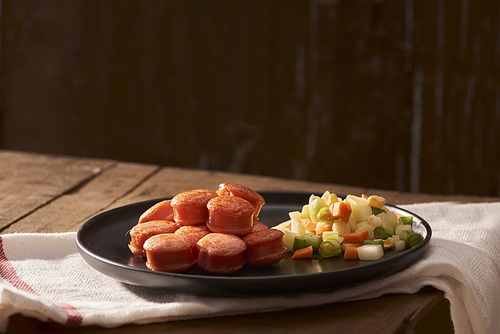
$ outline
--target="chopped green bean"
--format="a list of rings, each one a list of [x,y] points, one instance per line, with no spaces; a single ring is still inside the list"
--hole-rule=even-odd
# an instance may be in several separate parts
[[[293,245],[292,252],[294,252],[298,249],[304,248],[308,246],[306,246],[307,239],[304,237],[299,236],[295,236]]]
[[[413,217],[411,216],[407,216],[405,217],[401,217],[399,218],[401,222],[405,225],[412,225],[413,221]]]
[[[385,210],[381,208],[379,209],[380,208],[371,207],[372,214],[377,215],[381,213],[386,213],[386,211]]]
[[[392,233],[390,229],[379,226],[377,226],[374,230],[374,235],[376,239],[384,239],[384,240],[392,236]]]
[[[405,243],[407,248],[411,248],[417,245],[422,241],[422,237],[420,234],[416,233],[412,233],[406,240]]]
[[[400,231],[399,236],[401,240],[405,240],[405,242],[408,238],[413,232],[409,231],[405,231],[407,230],[401,232]]]
[[[318,251],[321,243],[322,243],[322,237],[318,235],[313,235],[307,234],[303,237],[306,238],[305,248],[306,246],[307,248],[310,244],[313,248],[313,250]]]

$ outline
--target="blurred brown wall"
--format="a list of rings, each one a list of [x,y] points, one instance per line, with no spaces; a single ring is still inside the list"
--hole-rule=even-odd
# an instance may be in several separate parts
[[[0,116],[0,148],[117,159],[176,166],[244,172],[380,188],[448,194],[500,195],[500,26],[498,1],[407,0],[377,1],[330,0],[310,1],[251,1],[3,0],[1,11]]]

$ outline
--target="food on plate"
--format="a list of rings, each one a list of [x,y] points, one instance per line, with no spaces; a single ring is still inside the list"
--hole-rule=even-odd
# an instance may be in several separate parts
[[[168,233],[166,234],[160,234],[153,236],[146,240],[143,247],[146,253],[147,260],[146,265],[149,269],[154,271],[177,272],[185,271],[193,266],[195,262],[192,253],[192,244],[190,239],[186,236],[173,233]]]
[[[383,197],[377,195],[365,196],[348,195],[343,198],[327,191],[321,196],[311,195],[308,202],[298,211],[289,212],[289,219],[271,228],[257,220],[265,201],[261,195],[247,187],[231,183],[221,183],[217,191],[205,189],[195,189],[179,193],[170,200],[160,201],[144,212],[130,232],[131,240],[129,246],[132,253],[146,258],[146,266],[152,270],[175,272],[185,271],[195,265],[205,271],[216,274],[230,274],[242,269],[245,265],[257,267],[271,266],[277,263],[290,251],[292,259],[311,259],[316,253],[319,260],[342,256],[346,260],[374,261],[384,257],[385,251],[390,248],[400,251],[416,246],[422,241],[422,236],[412,230],[413,218],[389,210]],[[171,221],[157,219],[158,217],[171,219]]]
[[[173,233],[179,228],[179,224],[172,221],[160,220],[154,220],[146,222],[137,224],[130,231],[130,235],[131,239],[129,245],[130,251],[136,255],[145,256],[145,252],[143,246],[146,240],[153,236],[158,234],[169,233]]]
[[[231,183],[221,183],[217,192],[219,196],[233,196],[243,198],[249,202],[253,205],[255,210],[253,218],[256,222],[257,220],[262,207],[265,203],[264,198],[259,194],[253,190],[245,186],[239,184]]]
[[[182,225],[196,225],[205,224],[208,218],[208,214],[207,203],[213,198],[218,196],[215,191],[204,189],[194,189],[180,193],[173,197],[171,203],[174,213],[174,221]]]
[[[278,262],[288,253],[283,241],[283,232],[275,229],[267,229],[245,235],[242,239],[246,244],[245,259],[246,263],[251,266],[269,266]]]
[[[306,246],[308,247],[298,249],[294,252],[291,258],[294,259],[307,259],[312,257],[314,251],[312,246]]]
[[[377,260],[383,257],[386,249],[391,248],[400,251],[416,246],[422,241],[422,236],[412,230],[413,216],[405,217],[395,212],[391,212],[387,207],[385,198],[377,195],[365,196],[347,195],[344,199],[327,191],[321,196],[311,195],[308,203],[303,206],[301,211],[294,211],[289,213],[290,219],[273,227],[284,232],[283,239],[285,246],[289,252],[293,253],[292,258],[304,258],[317,252],[321,258],[329,258],[344,254],[344,259]]]
[[[268,230],[269,228],[268,226],[260,222],[257,221],[253,223],[253,227],[252,232],[258,232],[264,230]]]
[[[239,236],[243,236],[251,232],[253,228],[253,223],[254,207],[251,203],[244,199],[239,197],[227,196],[222,195],[211,199],[208,203],[207,206],[209,212],[208,217],[207,226],[212,232],[221,233],[229,233]]]
[[[195,248],[193,248],[193,252],[196,259],[196,265],[207,272],[218,274],[226,274],[233,273],[241,269],[245,265],[244,254],[246,247],[245,242],[240,238],[232,234],[220,233],[210,233],[198,241]]]
[[[360,246],[354,246],[348,245],[350,246],[346,246],[344,252],[344,259],[347,260],[355,260],[359,259],[358,252],[357,248]]]
[[[165,200],[158,203],[151,207],[140,216],[138,223],[143,223],[148,221],[157,220],[161,220],[174,221],[174,213],[173,209],[171,205],[171,200]]]
[[[183,226],[179,228],[179,229],[175,231],[175,234],[183,235],[185,236],[191,241],[192,245],[196,244],[200,239],[211,232],[206,226],[207,225],[198,225],[196,226]]]

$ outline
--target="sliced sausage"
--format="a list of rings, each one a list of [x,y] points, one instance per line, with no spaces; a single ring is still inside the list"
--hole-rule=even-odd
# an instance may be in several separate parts
[[[175,232],[179,228],[179,224],[171,221],[161,220],[154,220],[135,225],[130,231],[130,236],[131,238],[129,246],[130,249],[133,254],[141,256],[145,256],[145,252],[143,246],[146,240],[153,236],[158,234],[171,233]]]
[[[259,222],[254,222],[254,227],[253,225],[252,233],[255,232],[263,231],[264,230],[268,230],[269,228],[268,226],[263,223]]]
[[[143,246],[146,253],[147,260],[146,265],[149,269],[154,271],[175,272],[180,272],[189,269],[194,265],[195,261],[191,251],[192,244],[188,237],[172,233],[167,234],[159,234],[147,239]]]
[[[252,231],[253,227],[253,222],[254,208],[251,203],[242,198],[230,196],[218,196],[210,200],[207,205],[209,213],[208,220],[206,224],[209,229],[213,232],[220,233],[228,233],[240,236],[246,235]]]
[[[176,232],[175,230],[175,234],[183,235],[185,236],[191,241],[192,245],[196,244],[200,239],[211,232],[206,225],[200,225],[196,226],[184,226],[180,227]]]
[[[174,213],[174,220],[181,225],[198,225],[206,223],[208,216],[207,202],[218,195],[215,191],[204,189],[195,189],[183,192],[173,197],[171,203]]]
[[[173,209],[171,206],[171,200],[165,200],[160,202],[159,202],[154,205],[144,212],[140,217],[138,223],[140,224],[148,221],[157,220],[161,220],[174,221],[174,214]]]
[[[283,241],[283,232],[276,229],[265,230],[251,233],[243,237],[242,239],[246,244],[245,259],[247,265],[254,266],[267,266],[272,265],[278,262],[286,255],[287,251]]]
[[[218,188],[217,193],[221,196],[231,196],[240,197],[248,201],[253,205],[255,210],[254,215],[254,221],[258,220],[258,217],[262,207],[265,203],[264,198],[259,194],[253,190],[245,186],[239,184],[231,183],[221,183]]]
[[[245,265],[244,252],[246,248],[246,244],[238,237],[232,234],[216,233],[212,233],[205,236],[196,243],[196,247],[194,249],[194,255],[196,259],[196,265],[207,272],[219,274],[226,274],[233,273],[239,270]]]

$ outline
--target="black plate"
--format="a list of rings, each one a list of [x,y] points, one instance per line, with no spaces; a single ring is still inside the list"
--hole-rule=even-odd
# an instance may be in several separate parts
[[[150,271],[145,265],[145,260],[132,254],[127,247],[131,237],[127,233],[137,222],[140,215],[151,206],[164,199],[157,199],[125,206],[102,213],[92,218],[82,225],[77,233],[77,247],[84,260],[97,270],[124,283],[148,287],[160,288],[189,293],[217,295],[226,294],[262,294],[289,293],[338,288],[356,284],[395,273],[417,261],[427,249],[431,236],[431,229],[428,223],[417,215],[395,206],[387,205],[390,210],[414,217],[413,230],[423,235],[423,242],[407,251],[397,252],[391,249],[386,251],[384,257],[376,261],[344,260],[341,256],[328,259],[312,259],[292,260],[290,253],[276,265],[260,268],[246,266],[238,272],[228,275],[216,275],[204,272],[195,266],[185,273],[169,273]],[[271,227],[289,219],[288,212],[299,210],[308,202],[311,193],[296,192],[263,191],[259,192],[266,200],[260,215],[260,221]]]

